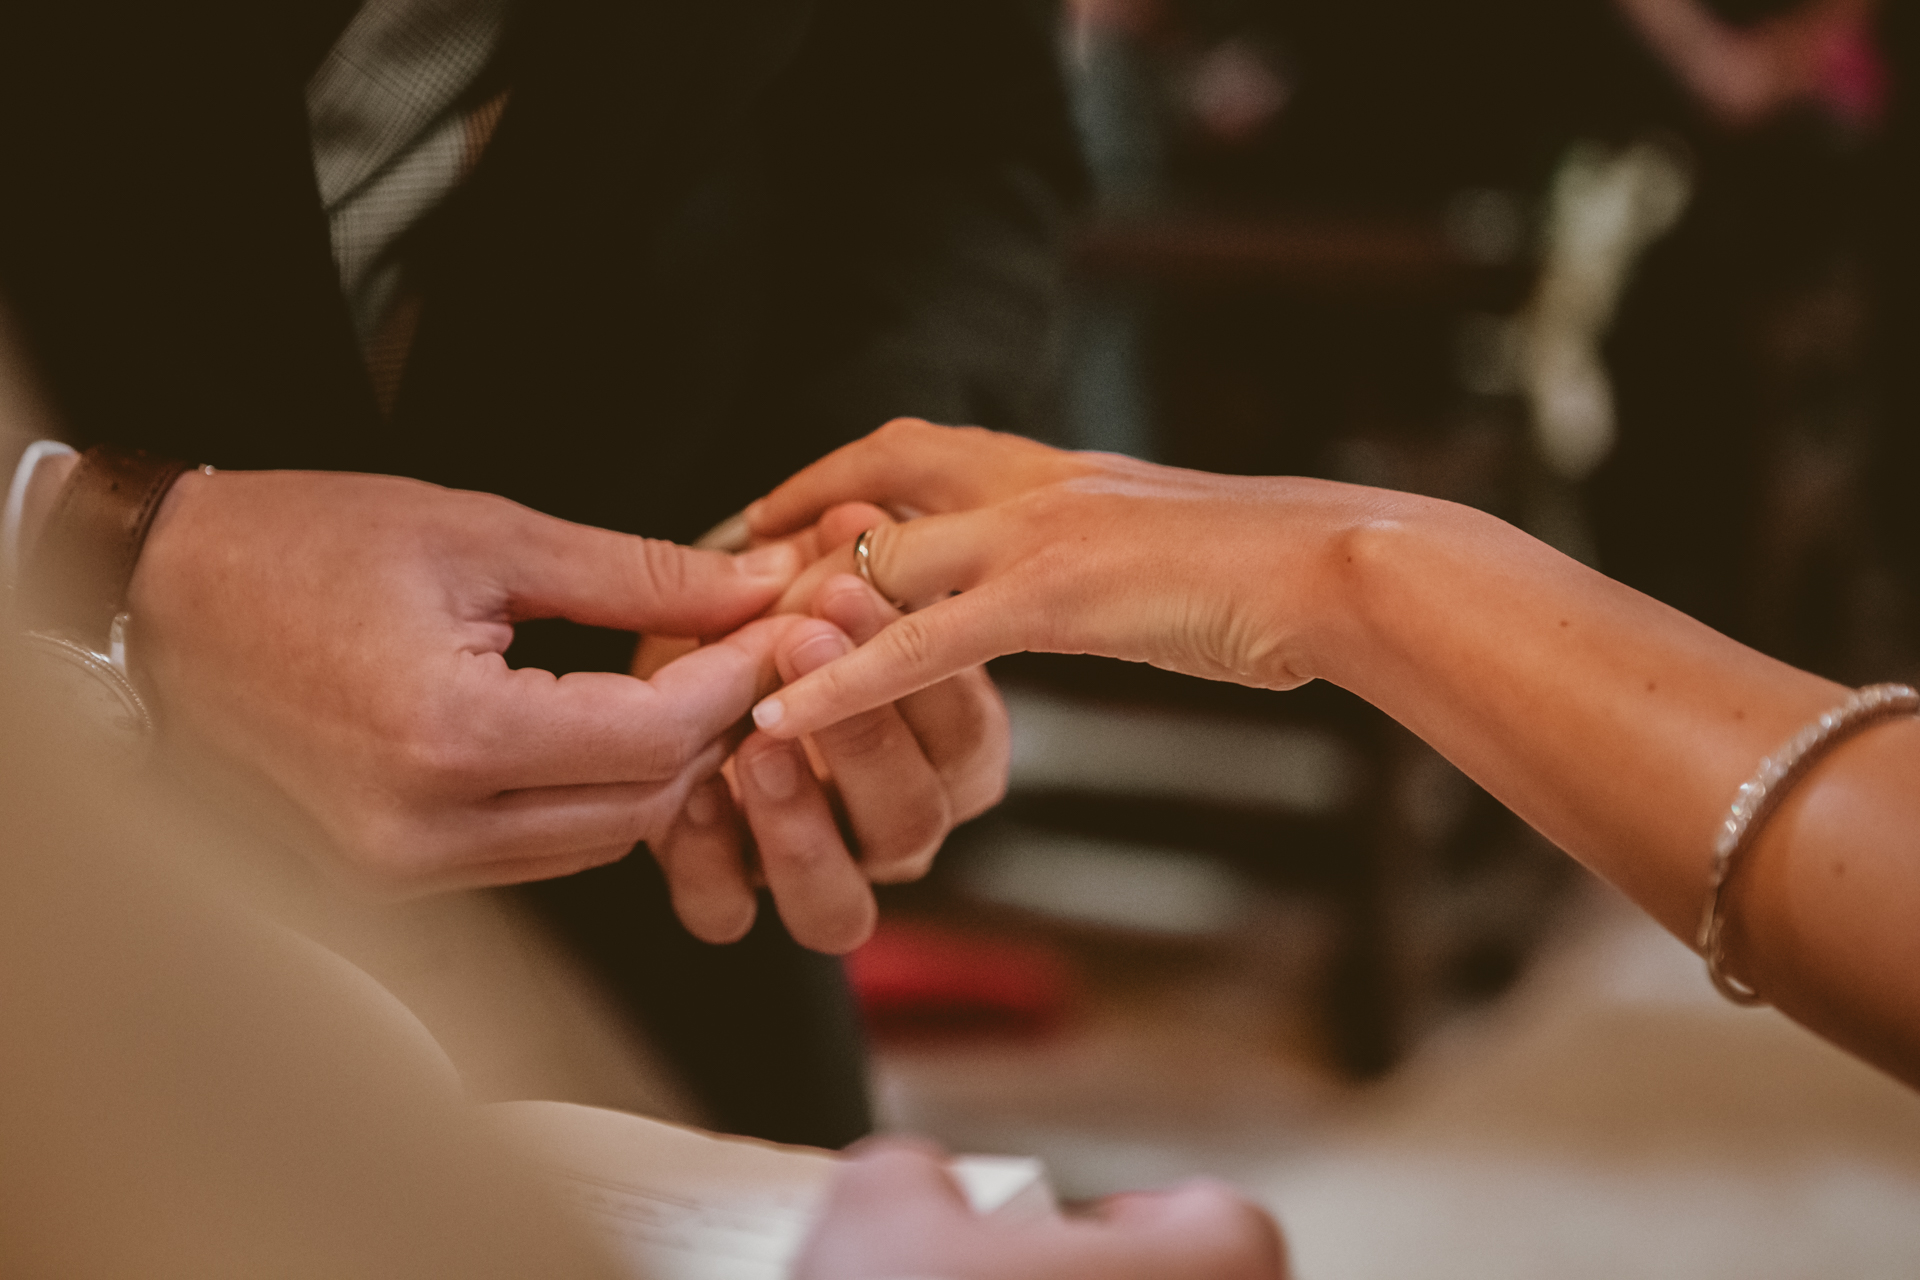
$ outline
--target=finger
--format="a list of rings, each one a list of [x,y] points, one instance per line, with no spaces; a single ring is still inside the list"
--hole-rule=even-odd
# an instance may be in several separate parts
[[[708,943],[723,944],[737,941],[749,931],[757,913],[757,898],[745,865],[745,828],[724,778],[715,776],[693,787],[677,820],[667,834],[650,846],[667,879],[675,912],[690,933]]]
[[[404,816],[389,822],[377,814],[366,815],[354,841],[381,864],[383,877],[421,889],[449,889],[548,878],[619,860],[639,842],[661,835],[684,806],[691,785],[715,774],[733,746],[722,738],[692,758],[683,777],[660,783],[541,787],[504,793],[421,822]]]
[[[867,572],[876,591],[887,600],[915,609],[977,585],[1029,551],[1028,541],[1001,511],[982,511],[943,516],[927,516],[899,523],[885,517],[873,524],[862,523],[853,537],[825,552],[796,577],[773,609],[777,612],[805,612],[829,579],[842,573],[860,577],[854,544],[859,532],[869,531]]]
[[[470,671],[448,716],[458,715],[457,723],[431,727],[451,776],[480,779],[493,791],[556,785],[661,781],[678,775],[694,755],[742,719],[756,698],[779,684],[772,648],[793,620],[773,619],[754,623],[669,663],[647,682],[611,672],[578,672],[559,677],[535,669],[509,670],[498,654],[465,654]]]
[[[812,737],[812,744],[833,781],[864,873],[874,883],[899,883],[924,876],[953,821],[948,792],[913,730],[895,707],[882,706],[831,725]],[[841,631],[826,622],[810,620],[791,629],[775,653],[782,677],[793,680],[852,650],[853,645]]]
[[[840,1149],[847,1162],[891,1152],[905,1152],[916,1153],[941,1166],[943,1172],[951,1158],[951,1152],[938,1140],[920,1134],[880,1133],[860,1138]]]
[[[819,520],[784,539],[799,551],[804,563],[810,566],[824,555],[848,547],[861,532],[876,525],[894,523],[894,516],[874,504],[862,502],[850,502],[837,505],[823,513]]]
[[[857,947],[871,934],[878,912],[870,889],[841,837],[825,793],[798,743],[777,741],[762,735],[751,735],[738,751],[736,771],[743,807],[757,847],[761,872],[790,934],[805,947],[840,955]]]
[[[868,1139],[847,1150],[830,1189],[831,1200],[844,1207],[908,1203],[959,1212],[971,1217],[973,1212],[962,1188],[949,1170],[947,1154],[936,1144],[923,1140],[888,1136]]]
[[[790,540],[804,549],[808,559],[807,566],[787,588],[768,612],[775,614],[804,613],[822,582],[834,574],[858,571],[853,549],[860,533],[895,524],[890,516],[870,504],[852,503],[836,507],[801,534]]]
[[[1004,796],[1010,759],[1011,737],[1005,706],[983,667],[972,667],[896,702],[893,707],[919,747],[918,755],[935,774],[949,802],[944,816],[948,825],[980,815]],[[841,576],[826,583],[814,602],[814,613],[840,628],[857,643],[864,643],[902,615],[857,578]],[[781,674],[790,682],[794,679],[785,656],[800,635],[797,627],[775,651]],[[842,725],[882,714],[877,709],[815,734],[818,743],[842,731]],[[844,796],[848,781],[835,772]],[[863,843],[863,862],[874,872]]]
[[[458,869],[431,887],[436,891],[497,887],[542,881],[571,875],[619,861],[634,852],[632,845],[615,845],[523,859],[513,859]]]
[[[1199,1273],[1283,1279],[1288,1271],[1284,1236],[1274,1218],[1227,1184],[1202,1177],[1163,1192],[1130,1193],[1109,1197],[1091,1207],[1088,1218],[1109,1228],[1117,1237],[1131,1241],[1139,1256],[1163,1255],[1193,1264]]]
[[[668,663],[701,646],[699,637],[673,636],[656,631],[642,634],[628,673],[640,679],[649,679]],[[747,551],[745,546],[722,545],[745,540],[748,535],[743,513],[730,518],[704,535],[696,546],[702,548],[717,547],[731,551]],[[798,564],[810,564],[835,543],[822,541],[818,525],[782,542],[798,554]],[[845,527],[849,521],[884,519],[884,513],[864,504],[848,504],[832,528]],[[775,605],[769,612],[790,612]]]
[[[871,503],[863,502],[846,502],[831,508],[824,513],[813,527],[817,541],[815,556],[849,544],[864,531],[879,525],[896,523],[893,517],[885,510]]]
[[[849,444],[802,470],[746,510],[746,517],[755,534],[769,537],[791,532],[815,521],[827,509],[842,502],[863,501],[898,510],[940,512],[966,509],[997,501],[1034,486],[1080,473],[1086,464],[1065,453],[1024,438],[972,428],[939,427],[916,419],[895,419],[863,439]]]
[[[515,536],[501,574],[512,620],[562,616],[584,624],[628,630],[695,636],[718,634],[743,624],[770,604],[803,566],[798,550],[780,542],[738,556],[590,528],[529,512]]]
[[[990,510],[891,522],[875,527],[867,544],[867,575],[875,591],[885,599],[914,609],[977,586],[1030,551],[1021,533],[1002,511]],[[857,578],[859,570],[850,545],[842,554]]]
[[[548,786],[503,792],[467,809],[463,819],[469,829],[461,838],[471,859],[488,860],[554,854],[623,844],[627,847],[665,835],[685,805],[692,788],[714,776],[735,746],[732,736],[722,734],[686,760],[679,774],[659,782]]]
[[[898,619],[864,645],[765,698],[752,710],[755,723],[764,734],[784,740],[816,732],[841,719],[908,696],[990,659],[1027,648],[1028,627],[1018,615],[1027,604],[1024,594],[995,582]]]

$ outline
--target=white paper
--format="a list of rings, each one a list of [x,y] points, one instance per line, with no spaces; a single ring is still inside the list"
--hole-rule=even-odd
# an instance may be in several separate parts
[[[557,1102],[507,1102],[485,1107],[499,1125],[555,1182],[565,1202],[583,1214],[639,1280],[781,1280],[808,1231],[836,1167],[837,1157],[828,1151],[711,1134],[616,1111]],[[950,1168],[976,1212],[1005,1217],[1041,1216],[1057,1211],[1040,1162],[1027,1158],[966,1156],[955,1159]]]

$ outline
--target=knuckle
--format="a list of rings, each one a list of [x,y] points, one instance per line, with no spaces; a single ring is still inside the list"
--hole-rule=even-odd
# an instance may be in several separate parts
[[[630,584],[636,594],[656,594],[673,597],[683,594],[691,587],[692,560],[684,549],[670,542],[649,538],[636,538],[629,564]]]
[[[879,848],[867,852],[862,861],[868,879],[874,883],[893,884],[915,881],[927,874],[952,827],[951,812],[943,795],[932,803],[918,809],[913,816],[897,826]]]
[[[645,733],[639,736],[633,765],[640,778],[656,780],[675,776],[683,771],[704,745],[699,739],[699,734],[682,709],[662,700],[650,707]]]
[[[823,702],[827,705],[839,705],[855,692],[849,682],[849,677],[843,663],[832,663],[812,674],[810,678],[817,681],[823,695]]]
[[[386,737],[385,771],[388,782],[399,790],[441,795],[455,791],[478,774],[483,754],[470,735],[450,731],[440,716],[419,707],[403,712]]]
[[[476,717],[438,686],[393,691],[382,699],[370,718],[375,747],[368,761],[368,771],[377,784],[395,795],[444,795],[479,777],[491,754],[492,744]]]
[[[1077,491],[1066,487],[1047,485],[1028,490],[1008,506],[1008,515],[1020,524],[1022,536],[1034,537],[1058,524],[1069,515],[1074,505],[1086,499]],[[1038,547],[1047,544],[1035,543]]]
[[[908,614],[894,623],[883,633],[895,659],[910,671],[922,671],[932,663],[936,650],[935,638],[922,614]]]
[[[549,522],[555,520],[502,495],[468,490],[443,490],[442,493],[458,493],[472,501],[475,514],[491,522],[512,523],[507,526],[520,530],[529,529],[536,524]]]
[[[395,804],[364,805],[338,838],[350,863],[385,887],[406,892],[446,871],[455,859],[455,851],[445,846],[444,840],[436,835],[433,824],[414,821],[410,813]]]
[[[890,444],[912,444],[939,430],[924,419],[903,416],[894,418],[886,422],[874,432],[875,439]]]

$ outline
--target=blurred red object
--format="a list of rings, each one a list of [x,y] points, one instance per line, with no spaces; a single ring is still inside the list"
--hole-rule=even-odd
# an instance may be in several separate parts
[[[1861,128],[1879,124],[1884,117],[1891,89],[1887,64],[1870,28],[1854,26],[1839,30],[1824,48],[1819,69],[1820,78],[1816,96],[1832,115],[1843,123]]]
[[[954,927],[883,919],[871,940],[847,958],[848,974],[870,1031],[879,1039],[1027,1037],[1046,1033],[1065,1022],[1080,999],[1080,984],[1073,963],[1059,948],[1042,941],[977,934]]]

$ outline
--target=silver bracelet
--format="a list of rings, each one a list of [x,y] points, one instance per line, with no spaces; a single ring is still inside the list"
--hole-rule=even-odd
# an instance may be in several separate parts
[[[1735,1004],[1753,1006],[1767,1003],[1756,990],[1731,977],[1724,969],[1723,891],[1741,854],[1749,847],[1767,817],[1791,788],[1826,751],[1871,724],[1894,716],[1920,714],[1920,692],[1904,684],[1880,684],[1859,689],[1841,704],[1805,726],[1772,755],[1762,759],[1754,776],[1740,787],[1716,839],[1709,874],[1709,890],[1697,939],[1715,989]]]

